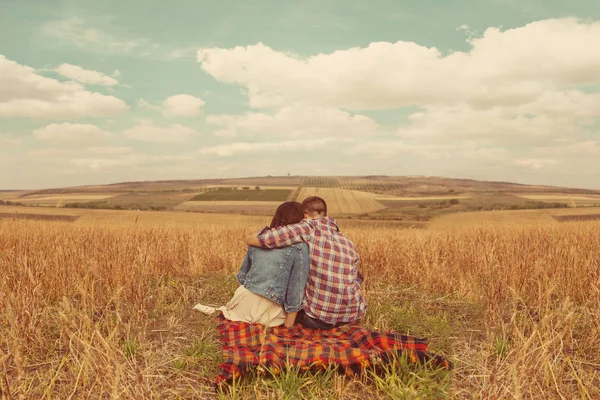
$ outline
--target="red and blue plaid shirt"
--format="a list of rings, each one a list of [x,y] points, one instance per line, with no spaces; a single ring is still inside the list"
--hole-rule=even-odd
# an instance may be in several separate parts
[[[332,324],[353,322],[361,318],[366,310],[366,302],[363,297],[360,288],[361,281],[358,274],[359,257],[353,243],[340,232],[336,222],[327,216],[315,219],[306,219],[297,224],[289,225],[273,229],[266,229],[258,234],[258,239],[265,248],[279,248],[302,242],[306,242],[309,246],[311,263],[303,303],[305,313],[324,322]]]

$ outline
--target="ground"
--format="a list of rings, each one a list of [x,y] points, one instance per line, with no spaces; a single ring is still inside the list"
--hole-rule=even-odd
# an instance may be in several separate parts
[[[600,383],[598,310],[600,221],[558,222],[556,215],[585,215],[589,208],[554,209],[466,212],[443,215],[412,229],[403,221],[383,221],[340,218],[340,227],[357,245],[365,278],[364,288],[369,307],[363,323],[373,329],[391,330],[429,338],[431,350],[449,357],[457,366],[451,374],[438,373],[399,364],[382,374],[350,378],[326,371],[317,375],[288,372],[273,378],[257,375],[235,385],[224,398],[515,398],[534,398],[543,392],[545,398],[598,398]],[[236,288],[235,274],[244,253],[243,237],[268,223],[269,217],[179,212],[97,210],[61,208],[0,206],[0,255],[0,359],[5,378],[0,383],[0,398],[208,398],[219,397],[211,387],[221,358],[219,340],[213,319],[191,310],[195,302],[223,304]],[[33,213],[55,220],[30,220]]]

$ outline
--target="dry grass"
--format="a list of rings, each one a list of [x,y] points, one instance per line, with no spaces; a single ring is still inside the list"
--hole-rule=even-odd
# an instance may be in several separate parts
[[[596,195],[573,195],[558,193],[554,194],[547,194],[543,195],[533,194],[520,194],[517,196],[524,198],[532,200],[548,202],[552,202],[565,203],[571,206],[580,207],[588,207],[600,205],[600,196]]]
[[[509,210],[487,211],[453,213],[447,214],[433,220],[430,224],[432,228],[439,229],[443,229],[452,228],[457,226],[464,227],[479,227],[491,225],[495,225],[502,226],[508,224],[526,225],[549,224],[556,223],[554,216],[569,216],[593,214],[596,208],[583,207],[585,208],[534,209],[535,210]]]
[[[105,200],[118,195],[113,193],[99,194],[84,194],[66,194],[62,195],[58,194],[52,195],[36,195],[20,198],[15,197],[9,200],[29,205],[58,207],[63,206],[68,203],[79,202],[88,202],[98,200]]]
[[[589,196],[562,194],[559,193],[555,194],[545,194],[541,195],[537,194],[516,194],[520,197],[536,200],[553,201],[558,201],[579,200],[587,200],[591,201],[596,200],[600,200],[600,196],[588,195]]]
[[[188,201],[174,207],[174,210],[188,211],[198,213],[212,213],[227,214],[250,215],[257,215],[272,216],[280,203],[276,202],[264,202],[242,201],[208,201],[204,202],[192,201]]]
[[[133,213],[89,211],[74,223],[0,220],[0,398],[214,398],[211,382],[219,362],[219,343],[213,320],[189,311],[197,301],[224,302],[237,286],[233,277],[244,254],[243,237],[267,222],[261,217],[194,216],[183,212],[180,219],[166,213]],[[448,387],[440,385],[434,397],[471,398],[600,398],[600,280],[600,222],[515,224],[509,223],[454,225],[426,230],[402,230],[389,224],[349,222],[340,227],[355,241],[361,255],[369,310],[364,322],[368,326],[430,336],[434,349],[454,359],[456,366]],[[237,391],[238,398],[366,398],[424,398],[435,382],[418,378],[423,375],[390,371],[384,380],[350,380],[334,377],[297,379],[291,374],[274,380],[258,379]]]
[[[70,194],[58,195],[60,194],[52,195],[35,195],[24,197],[21,201],[25,203],[31,203],[47,201],[52,201],[56,202],[60,200],[67,201],[84,201],[99,200],[108,198],[118,195],[113,193],[108,193],[104,194]]]

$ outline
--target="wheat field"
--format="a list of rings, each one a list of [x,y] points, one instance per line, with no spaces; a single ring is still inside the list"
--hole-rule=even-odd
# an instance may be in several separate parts
[[[245,252],[244,237],[267,223],[265,217],[162,215],[161,219],[133,218],[133,213],[110,219],[107,213],[94,213],[73,223],[0,219],[0,398],[120,399],[239,398],[418,398],[499,399],[510,398],[600,399],[600,222],[560,223],[549,221],[462,225],[456,219],[451,226],[417,230],[399,229],[392,224],[341,220],[341,228],[358,246],[369,309],[363,323],[374,329],[388,329],[430,338],[432,350],[450,357],[456,369],[447,376],[430,375],[421,371],[389,371],[382,377],[345,377],[340,375],[260,377],[241,384],[228,394],[216,393],[211,383],[218,370],[221,347],[213,319],[190,310],[196,302],[224,303],[237,287],[234,276]]]
[[[360,191],[335,188],[311,187],[302,187],[298,195],[299,200],[312,196],[318,196],[327,199],[328,210],[331,215],[367,213],[376,211],[386,208],[375,199],[376,195],[372,193],[364,192]]]

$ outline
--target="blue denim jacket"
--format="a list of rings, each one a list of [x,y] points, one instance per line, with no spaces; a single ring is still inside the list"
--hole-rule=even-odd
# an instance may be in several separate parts
[[[308,244],[300,243],[277,249],[264,249],[253,247],[249,247],[236,278],[238,282],[250,291],[267,298],[281,305],[287,313],[302,310],[302,302],[309,269]]]

